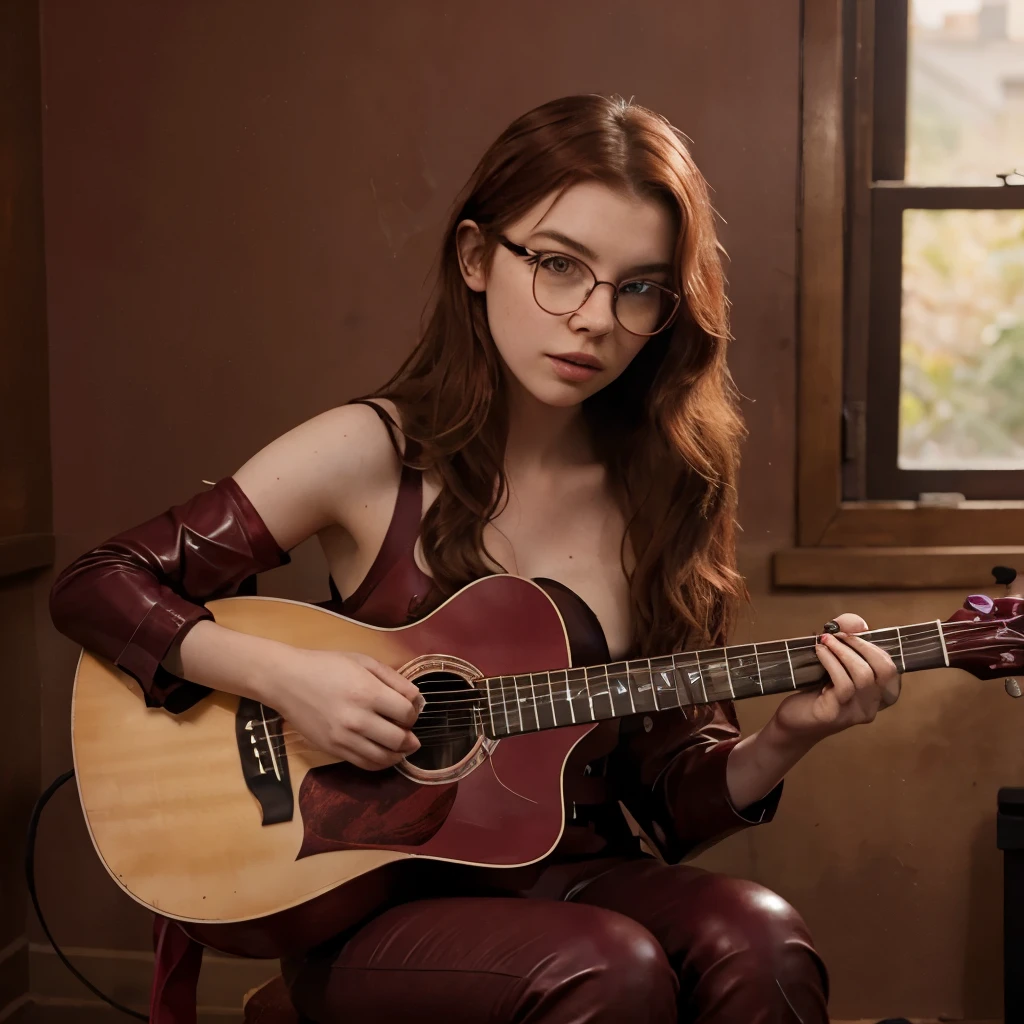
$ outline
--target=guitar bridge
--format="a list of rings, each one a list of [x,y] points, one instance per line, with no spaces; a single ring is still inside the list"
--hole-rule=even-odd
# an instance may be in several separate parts
[[[294,801],[283,734],[281,716],[275,711],[252,699],[244,698],[239,701],[235,722],[236,737],[242,774],[247,787],[260,805],[263,825],[290,821],[294,814]]]

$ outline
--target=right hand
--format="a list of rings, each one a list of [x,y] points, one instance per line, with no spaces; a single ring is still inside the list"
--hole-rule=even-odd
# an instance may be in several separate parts
[[[275,676],[273,707],[316,748],[366,770],[380,770],[394,765],[421,746],[411,730],[425,701],[416,686],[393,669],[363,654],[291,648]]]

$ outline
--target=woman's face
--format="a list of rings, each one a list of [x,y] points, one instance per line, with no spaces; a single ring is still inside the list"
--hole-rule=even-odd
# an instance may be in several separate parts
[[[464,220],[457,231],[463,276],[470,289],[485,293],[489,326],[494,342],[510,374],[530,395],[545,404],[560,407],[576,405],[620,376],[648,339],[624,329],[613,313],[613,289],[605,284],[594,288],[578,311],[556,315],[541,309],[533,295],[534,265],[527,259],[498,244],[489,268],[482,264],[483,238],[475,222]],[[549,196],[503,232],[505,239],[534,251],[557,252],[573,259],[550,261],[537,272],[546,276],[544,285],[538,276],[538,293],[550,307],[558,305],[557,296],[578,294],[581,262],[589,266],[598,281],[618,284],[639,279],[672,288],[676,227],[669,209],[658,201],[625,195],[599,183],[587,182],[570,187],[556,200]],[[650,289],[641,284],[630,286],[631,298],[619,297],[619,315],[626,319],[625,305]]]

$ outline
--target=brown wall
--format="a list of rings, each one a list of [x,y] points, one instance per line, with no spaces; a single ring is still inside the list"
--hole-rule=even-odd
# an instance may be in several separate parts
[[[857,610],[873,625],[948,616],[960,594],[784,596],[768,590],[768,555],[793,540],[800,5],[797,0],[651,0],[630,10],[578,0],[492,4],[441,2],[154,4],[46,0],[43,5],[44,126],[55,520],[59,566],[113,530],[154,513],[232,470],[255,449],[292,424],[382,381],[413,341],[445,211],[487,144],[513,117],[541,101],[573,91],[621,92],[663,112],[689,135],[724,219],[736,340],[732,360],[750,428],[742,484],[743,563],[755,595],[753,615],[739,640],[807,634],[840,610]],[[792,900],[808,919],[832,970],[835,1017],[905,1014],[999,1015],[998,863],[992,826],[996,787],[1024,775],[1024,756],[1010,738],[1014,718],[997,685],[983,688],[955,672],[910,678],[905,699],[874,726],[846,734],[815,751],[793,772],[775,825],[730,839],[701,862],[757,878]],[[60,937],[72,946],[146,948],[149,922],[103,875],[69,794],[44,831],[46,889]],[[44,625],[43,776],[47,779],[69,764],[68,711],[75,650]],[[266,584],[277,593],[320,599],[325,571],[308,548]],[[755,728],[773,710],[768,700],[742,708],[744,723]]]
[[[52,544],[50,516],[50,473],[48,443],[46,307],[43,235],[39,20],[37,0],[12,0],[0,5],[0,675],[4,688],[0,758],[0,1020],[12,1020],[23,1011],[29,985],[26,900],[24,882],[24,841],[29,815],[39,789],[39,671],[34,567],[47,564]],[[52,631],[45,629],[46,642],[52,642]]]

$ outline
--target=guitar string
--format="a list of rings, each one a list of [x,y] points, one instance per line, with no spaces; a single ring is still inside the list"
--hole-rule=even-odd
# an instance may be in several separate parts
[[[461,713],[468,716],[466,721],[458,728],[453,729],[450,720],[443,725],[434,726],[417,732],[417,737],[438,736],[442,737],[422,745],[428,746],[446,742],[455,737],[466,738],[466,729],[479,723],[473,717],[478,710],[475,705],[471,708],[439,713],[450,717]],[[614,709],[613,696],[607,690],[596,693],[588,693],[581,689],[573,699],[583,700],[607,698]],[[302,736],[297,730],[285,730],[281,733],[274,734],[270,737],[281,745],[275,749],[285,749],[285,736]],[[520,728],[515,732],[531,732],[538,730],[534,728],[523,728],[523,719],[520,713]],[[556,710],[552,707],[554,725],[564,725],[572,723],[558,723]],[[971,650],[981,650],[994,645],[978,645]],[[729,699],[724,696],[708,699],[707,704],[719,699]],[[525,698],[521,698],[517,710],[523,707]],[[665,695],[674,692],[674,688],[662,691]],[[562,694],[558,694],[556,699],[567,700]],[[313,748],[296,748],[292,747],[290,751],[294,752],[298,749],[315,749]],[[657,708],[642,709],[642,710],[657,711]],[[591,721],[599,721],[604,719],[597,717]],[[617,716],[613,714],[611,718],[625,716]],[[693,706],[689,704],[679,706]],[[528,703],[525,707],[529,709]],[[549,703],[544,706],[551,706]]]
[[[582,681],[570,680],[566,677],[558,678],[562,673],[583,671],[587,668],[604,668],[604,666],[583,666],[575,668],[515,674],[520,677],[526,677],[522,683],[516,684],[513,675],[491,677],[473,681],[478,683],[501,679],[512,679],[513,682],[496,686],[488,685],[487,691],[481,691],[479,687],[471,684],[459,689],[427,691],[427,696],[455,695],[457,699],[450,701],[428,700],[426,709],[420,714],[420,718],[429,713],[446,713],[437,709],[449,704],[455,707],[467,703],[469,699],[482,701],[486,699],[486,692],[490,693],[494,699],[500,700],[510,693],[517,696],[518,701],[533,699],[528,695],[519,694],[519,686],[531,686],[536,685],[528,681],[530,676],[552,676],[551,682],[572,685]],[[636,663],[636,668],[627,668],[626,672],[620,674],[626,677],[637,674],[647,674],[653,672],[692,671],[695,667],[701,672],[706,669],[710,671],[725,665],[726,658],[719,657],[699,665],[688,665],[681,663],[663,667],[646,666],[647,659],[632,659],[624,664]],[[942,646],[931,639],[902,643],[902,651],[914,655],[930,650],[940,650]],[[788,673],[788,659],[780,659],[771,663],[758,674],[764,677],[773,669],[780,669]],[[805,644],[801,646],[790,646],[788,652],[789,656],[814,649],[817,644]],[[884,650],[886,644],[894,644],[893,653],[898,653],[900,641],[892,640],[870,641]],[[956,644],[959,635],[966,631],[962,630],[956,635],[946,638],[947,649]],[[955,652],[983,650],[984,646],[963,647],[958,645]],[[749,654],[728,655],[728,661],[731,663],[738,659],[753,657]],[[650,662],[663,661],[671,661],[674,656],[668,655],[650,659]],[[680,659],[699,652],[683,652],[675,657]],[[764,660],[784,652],[768,652],[763,656]],[[268,722],[277,720],[281,716],[276,715],[267,717]],[[595,695],[602,696],[607,695],[608,691],[603,691]],[[580,696],[587,692],[585,687],[579,691]],[[799,667],[807,667],[815,662],[809,662]],[[544,686],[546,681],[540,679],[540,685]],[[461,700],[457,695],[469,695],[473,697],[463,696]],[[757,661],[763,660],[759,654]],[[753,678],[741,675],[740,678]],[[918,635],[924,635],[923,629]],[[545,702],[550,698],[544,697]],[[748,645],[735,645],[739,647]]]
[[[593,700],[607,700],[614,713],[615,697],[610,687],[611,681],[606,679],[601,689],[596,689],[585,681],[576,680],[567,684],[569,688],[568,695],[561,685],[547,694],[543,693],[544,682],[540,683],[542,693],[523,693],[515,689],[511,705],[502,697],[492,697],[492,706],[488,714],[492,721],[498,721],[498,708],[493,706],[493,700],[502,700],[501,711],[508,727],[511,721],[510,711],[519,716],[520,727],[517,731],[537,731],[528,729],[522,730],[524,715],[532,711],[537,720],[539,710],[551,709],[555,724],[573,724],[556,722],[566,703],[573,704],[580,703],[584,705],[584,714]],[[450,691],[465,694],[461,700],[451,701],[428,702],[426,707],[417,718],[417,725],[429,717],[440,718],[444,715],[447,720],[444,724],[438,723],[437,728],[446,729],[450,716],[460,714],[467,715],[482,712],[487,696],[468,687],[460,691]],[[730,690],[708,696],[706,701],[689,701],[684,705],[675,704],[670,707],[691,706],[742,697],[757,696],[762,685],[756,682],[758,689],[752,689],[747,693],[737,694],[735,682]],[[676,684],[655,689],[655,696],[678,696]],[[711,692],[707,683],[720,688],[721,680],[701,680],[706,695]],[[975,645],[961,650],[980,651],[997,645]],[[735,680],[753,684],[752,677],[740,674]],[[431,726],[416,731],[417,736],[429,735]],[[657,706],[653,708],[640,708],[637,713],[660,710]],[[298,730],[285,730],[282,735],[299,735]],[[824,680],[820,679],[803,684],[804,689]],[[280,721],[280,715],[268,717],[267,722]],[[603,720],[601,716],[595,716],[591,721]],[[501,687],[504,695],[510,687]],[[642,691],[633,691],[634,699]],[[626,717],[612,713],[609,717]],[[625,695],[620,691],[618,695],[620,699]],[[777,694],[786,690],[773,690]],[[810,667],[811,663],[799,667]]]
[[[493,700],[502,700],[502,712],[506,720],[506,726],[510,723],[509,711],[513,710],[519,715],[520,725],[524,722],[523,713],[533,711],[536,717],[539,708],[552,708],[556,719],[563,703],[584,702],[606,699],[614,709],[615,698],[610,688],[612,680],[604,680],[605,686],[598,690],[587,685],[588,681],[575,680],[566,684],[570,689],[568,696],[563,690],[561,684],[556,692],[553,688],[549,694],[543,693],[544,682],[540,682],[541,692],[538,696],[535,687],[531,686],[532,693],[525,694],[514,688],[511,709],[506,698],[509,687],[505,686],[500,687],[501,696],[494,696],[494,688],[492,688],[492,707],[489,716],[495,721],[498,708],[493,707]],[[467,714],[483,709],[479,707],[488,697],[469,687],[460,691],[453,691],[464,695],[461,700],[451,701],[429,701],[423,712],[418,716],[417,723],[429,717],[449,716],[460,713]],[[728,692],[723,692],[698,703],[708,703],[737,697],[735,683]],[[671,696],[676,694],[675,684],[656,689],[656,694]],[[979,651],[996,645],[975,645],[968,648],[964,647],[960,650]],[[745,682],[753,678],[745,675],[740,675],[736,678]],[[275,715],[267,719],[268,722],[279,721],[281,716]],[[708,681],[701,679],[706,695]],[[753,690],[747,696],[757,696],[759,691]],[[423,728],[417,735],[425,735],[428,730]],[[720,686],[720,682],[712,679],[711,684]],[[436,710],[442,706],[447,706],[447,710]],[[811,663],[799,667],[810,667]],[[764,677],[766,673],[762,672],[760,676]],[[814,685],[809,680],[807,685]],[[687,707],[694,702],[687,702]],[[620,690],[619,697],[623,696]]]
[[[649,662],[680,660],[691,655],[696,656],[699,652],[690,651],[677,654],[660,656],[650,659],[630,659],[619,662],[628,666],[625,675],[655,671],[676,671],[694,667],[682,663],[674,664],[670,667],[647,667]],[[902,645],[903,651],[918,654],[932,649],[937,650],[941,649],[941,644],[932,639],[917,640],[909,643],[904,639]],[[584,671],[586,669],[602,669],[606,666],[581,666],[534,672],[532,676],[555,676],[560,673]],[[426,691],[432,696],[449,695],[457,695],[471,692],[467,686],[459,689]],[[512,679],[516,676],[529,677],[531,673],[517,673],[490,677],[474,680],[473,683],[488,682],[500,679]],[[498,686],[489,686],[490,692],[499,696],[502,692],[516,692],[515,682]],[[899,640],[884,639],[870,642],[884,650],[887,644],[893,645],[893,654],[900,650]],[[713,659],[709,657],[707,663],[699,665],[700,669],[711,669],[725,664],[726,658],[718,657]],[[816,642],[797,646],[791,646],[787,649],[789,655],[812,650],[816,647]],[[788,669],[788,658],[781,658],[768,664],[766,671],[777,668]],[[730,664],[738,659],[754,657],[754,654],[732,654],[727,656]],[[770,651],[763,655],[758,654],[757,660],[761,661],[787,652]],[[966,631],[960,630],[955,636],[945,638],[947,648],[956,641],[959,634]],[[923,636],[930,631],[923,629],[915,634],[908,634],[909,640],[916,636]],[[435,707],[446,702],[430,701],[430,705]],[[756,645],[734,645],[738,648],[749,646],[765,646],[766,644]],[[629,664],[635,664],[637,668],[629,668]],[[458,704],[462,701],[456,700],[449,703]],[[619,664],[610,661],[608,665]],[[567,682],[564,678],[558,682]],[[269,716],[268,721],[274,720]],[[523,685],[529,685],[524,681]],[[978,648],[968,648],[973,650]],[[782,642],[776,641],[770,643]]]

